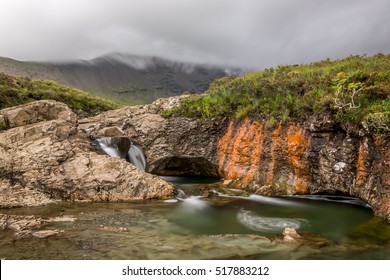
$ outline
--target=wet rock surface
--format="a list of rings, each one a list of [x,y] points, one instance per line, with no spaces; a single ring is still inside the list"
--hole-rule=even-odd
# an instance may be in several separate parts
[[[76,218],[69,216],[65,216],[53,217],[46,219],[37,216],[31,215],[26,216],[22,215],[12,215],[0,214],[0,229],[5,230],[9,229],[14,232],[14,235],[17,239],[34,237],[39,238],[45,238],[57,235],[64,232],[63,230],[55,229],[40,229],[46,226],[51,225],[52,223],[75,222]]]

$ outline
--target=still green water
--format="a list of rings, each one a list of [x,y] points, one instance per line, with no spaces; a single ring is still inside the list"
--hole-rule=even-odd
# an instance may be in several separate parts
[[[196,196],[200,188],[219,186],[214,179],[196,178],[163,177],[179,186],[182,191],[176,199],[165,201],[155,201],[124,203],[81,203],[71,204],[65,203],[40,207],[3,210],[2,214],[33,215],[46,218],[62,216],[72,216],[78,219],[73,222],[58,222],[47,225],[43,229],[58,229],[64,231],[57,235],[42,239],[33,237],[17,238],[12,230],[0,230],[0,258],[5,259],[390,259],[390,225],[380,219],[373,217],[372,211],[361,202],[355,199],[343,197],[334,198],[325,196],[317,197],[272,198],[253,195],[246,195],[230,190],[229,195],[221,194],[207,198]],[[283,229],[287,227],[294,227],[304,240],[297,244],[287,244],[281,241]]]

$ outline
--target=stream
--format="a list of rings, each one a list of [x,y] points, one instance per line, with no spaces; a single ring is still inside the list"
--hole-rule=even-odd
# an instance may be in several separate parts
[[[316,196],[286,197],[267,197],[252,195],[235,190],[223,190],[222,182],[209,178],[185,177],[161,177],[175,184],[180,190],[177,198],[164,201],[143,201],[127,203],[64,203],[28,208],[4,209],[0,213],[10,215],[34,215],[45,218],[56,217],[74,217],[75,221],[59,221],[48,224],[42,228],[60,230],[60,234],[46,238],[28,237],[19,237],[10,229],[0,231],[0,259],[7,259],[390,259],[390,225],[381,219],[374,217],[371,210],[362,201],[348,197]],[[297,243],[287,243],[282,241],[283,237],[282,233],[285,227],[295,228],[301,236]],[[207,197],[201,195],[208,192]]]

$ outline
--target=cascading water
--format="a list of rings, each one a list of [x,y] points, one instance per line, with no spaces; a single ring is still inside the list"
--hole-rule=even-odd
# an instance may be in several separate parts
[[[98,138],[97,140],[100,146],[105,153],[113,157],[121,157],[117,146],[112,144],[112,138],[108,137]]]
[[[107,154],[113,157],[117,157],[125,159],[131,163],[140,170],[145,171],[146,167],[146,159],[141,147],[138,145],[131,143],[126,139],[127,141],[124,140],[124,138],[120,138],[102,137],[97,140],[102,150]]]
[[[141,170],[145,171],[146,167],[146,159],[142,150],[140,146],[133,144],[132,143],[128,152],[128,156],[131,163],[135,166]]]

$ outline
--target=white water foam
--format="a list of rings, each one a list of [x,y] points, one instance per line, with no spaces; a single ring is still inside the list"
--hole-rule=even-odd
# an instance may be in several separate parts
[[[134,166],[143,171],[145,171],[146,167],[146,159],[144,154],[140,146],[133,144],[131,144],[127,154],[129,160]],[[107,154],[113,157],[126,158],[126,153],[121,155],[121,153],[119,150],[117,145],[113,143],[112,138],[110,137],[102,137],[98,139],[97,140],[102,150]]]
[[[132,144],[128,152],[129,159],[131,163],[139,169],[143,171],[145,171],[146,167],[146,160],[143,152],[141,148],[137,145]]]
[[[168,199],[163,201],[166,203],[176,203],[179,201],[176,199]]]
[[[302,204],[297,202],[290,201],[286,199],[277,198],[251,194],[249,197],[243,198],[249,200],[254,201],[271,204],[275,205],[286,206],[290,207],[293,206],[302,206]]]
[[[178,199],[182,200],[188,198],[188,197],[183,190],[179,189],[178,188],[178,192],[177,199]]]
[[[201,199],[203,197],[201,196],[192,196],[185,198],[186,199],[176,198],[182,202],[181,206],[185,212],[186,211],[192,212],[195,211],[204,211],[208,209],[209,207],[208,202],[205,201]]]
[[[304,204],[297,202],[290,201],[286,199],[256,195],[252,194],[247,197],[243,196],[239,196],[229,195],[218,192],[215,192],[221,197],[225,197],[236,198],[240,199],[247,200],[264,203],[275,205],[293,207],[301,207],[305,206]]]
[[[97,139],[97,140],[101,148],[104,152],[112,157],[120,157],[120,155],[119,151],[116,146],[112,145],[112,139],[109,137],[104,137]]]
[[[255,231],[264,232],[281,232],[286,228],[290,228],[299,229],[303,223],[307,223],[307,220],[301,219],[296,219],[276,217],[263,217],[256,214],[254,212],[241,209],[237,214],[237,218],[239,222],[248,228]]]

